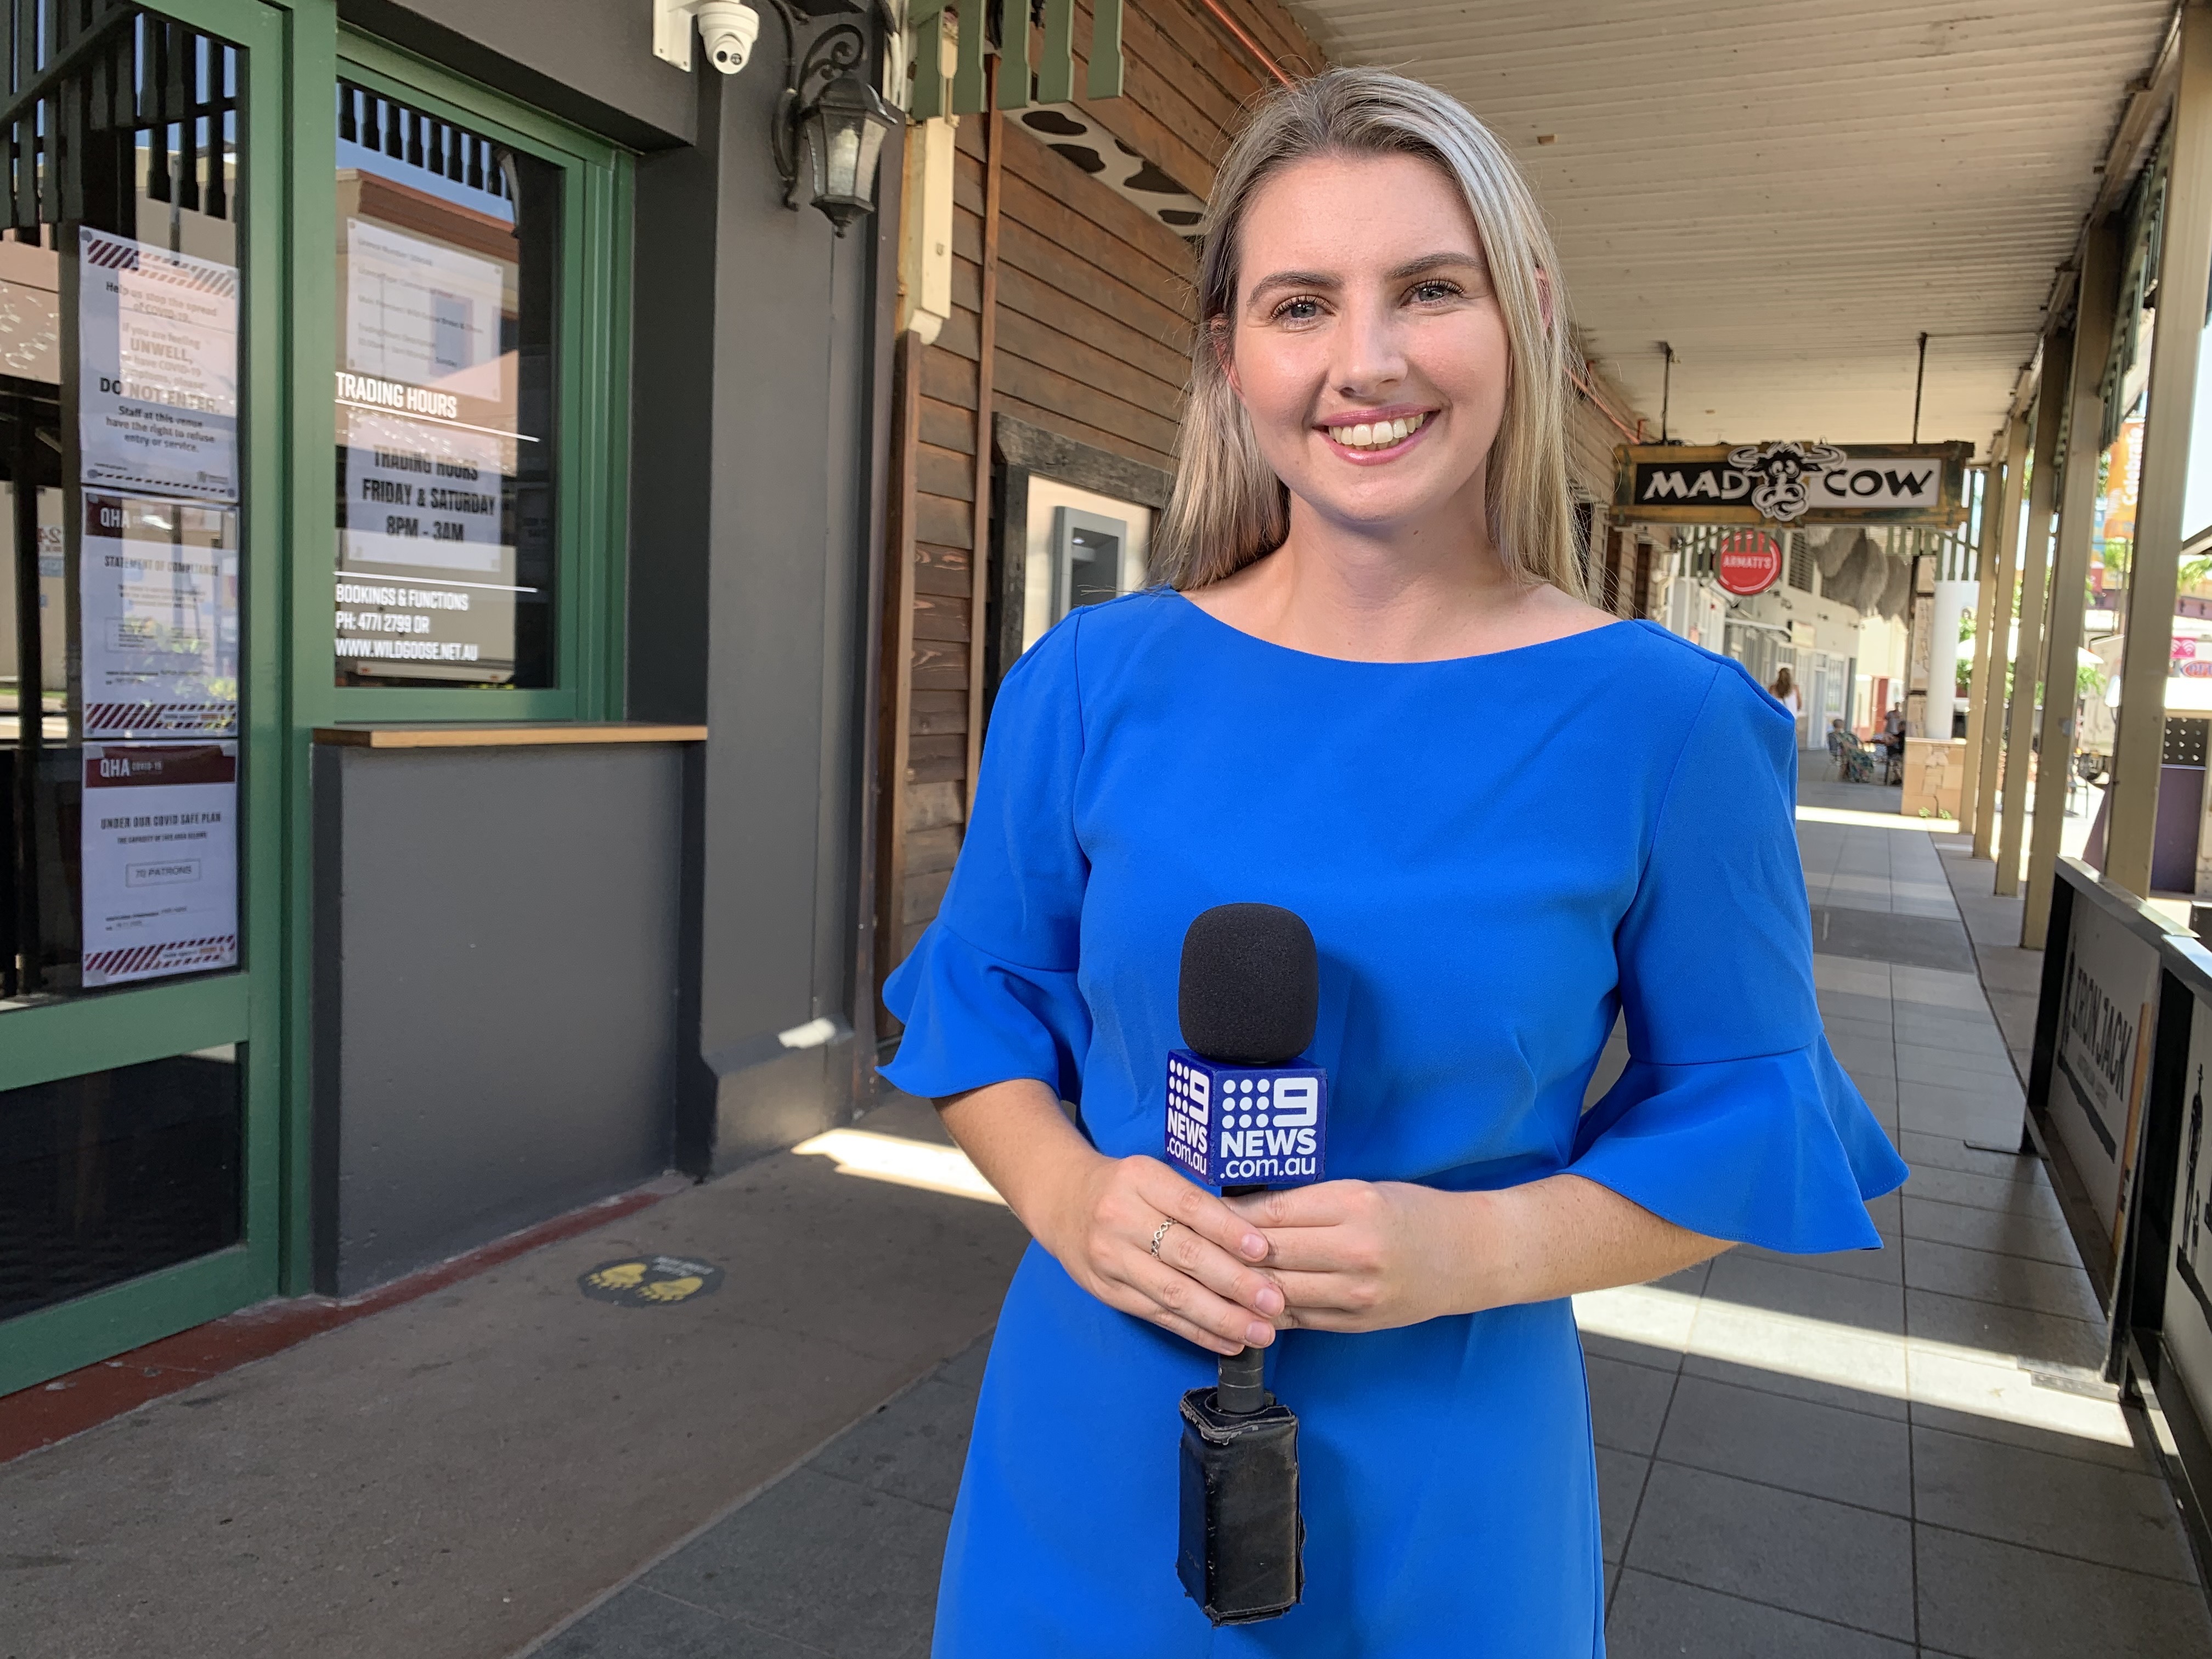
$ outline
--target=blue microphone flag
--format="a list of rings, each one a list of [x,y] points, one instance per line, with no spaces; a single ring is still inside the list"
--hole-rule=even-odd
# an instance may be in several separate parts
[[[1169,1160],[1206,1185],[1288,1187],[1323,1180],[1328,1086],[1326,1071],[1312,1066],[1249,1066],[1216,1062],[1180,1048],[1168,1055],[1166,1150]]]

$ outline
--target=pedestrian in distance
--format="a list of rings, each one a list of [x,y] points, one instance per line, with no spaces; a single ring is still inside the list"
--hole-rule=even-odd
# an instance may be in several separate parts
[[[1901,787],[1906,734],[1905,716],[1900,708],[1892,707],[1885,713],[1881,730],[1875,740],[1886,752],[1884,783]]]
[[[1802,711],[1802,699],[1795,683],[1792,670],[1786,665],[1780,668],[1770,690],[1771,695],[1790,714],[1794,722],[1801,718]]]
[[[1774,675],[1774,683],[1766,689],[1774,694],[1774,701],[1790,711],[1790,719],[1796,719],[1805,711],[1805,699],[1796,694],[1796,678],[1786,665]]]
[[[944,1562],[933,1650],[944,1659],[1475,1655],[1560,1659],[1602,1654],[1602,1553],[1589,1405],[1571,1294],[1662,1278],[1741,1241],[1796,1253],[1880,1247],[1864,1205],[1906,1171],[1822,1037],[1794,817],[1795,732],[1742,666],[1583,599],[1565,459],[1571,342],[1562,275],[1540,214],[1504,144],[1455,100],[1379,70],[1331,70],[1260,103],[1218,170],[1200,257],[1188,416],[1148,589],[1071,612],[1011,668],[994,705],[972,819],[940,913],[884,989],[905,1032],[889,1079],[939,1103],[945,1125],[1033,1234],[998,1323]],[[1227,1200],[1164,1163],[1164,1056],[1179,1044],[1176,974],[1185,928],[1209,907],[1248,900],[1289,908],[1311,925],[1322,964],[1314,1063],[1330,1077],[1328,1180]],[[1304,1596],[1277,1620],[1215,1629],[1177,1581],[1177,1400],[1249,1344],[1301,1423]],[[1626,1015],[1627,1067],[1587,1114],[1582,1103],[1616,1018]]]

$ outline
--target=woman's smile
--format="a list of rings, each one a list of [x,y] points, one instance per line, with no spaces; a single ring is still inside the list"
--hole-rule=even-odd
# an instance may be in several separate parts
[[[1364,466],[1392,461],[1407,453],[1430,428],[1437,410],[1358,411],[1325,421],[1316,427],[1327,444],[1347,462]]]

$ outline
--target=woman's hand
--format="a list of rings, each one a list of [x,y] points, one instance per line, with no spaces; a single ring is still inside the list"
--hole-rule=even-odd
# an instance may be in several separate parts
[[[1445,1193],[1409,1183],[1337,1181],[1231,1199],[1228,1206],[1264,1233],[1269,1249],[1262,1268],[1283,1291],[1285,1306],[1277,1322],[1283,1326],[1346,1332],[1388,1329],[1493,1304],[1493,1291],[1481,1285],[1486,1249],[1480,1194]]]
[[[1565,1173],[1495,1192],[1446,1192],[1406,1183],[1343,1181],[1223,1201],[1152,1158],[1108,1158],[1090,1146],[1042,1082],[1013,1079],[939,1102],[944,1125],[1039,1242],[1091,1295],[1219,1353],[1268,1343],[1273,1325],[1342,1331],[1371,1330],[1662,1277],[1726,1247],[1664,1220],[1599,1184]],[[1164,1219],[1180,1224],[1166,1230],[1156,1260],[1152,1238]]]
[[[1392,1328],[1439,1316],[1547,1300],[1662,1277],[1727,1249],[1725,1243],[1684,1230],[1596,1182],[1565,1172],[1514,1188],[1453,1193],[1407,1183],[1338,1181],[1231,1200],[1230,1207],[1264,1233],[1269,1248],[1261,1269],[1281,1288],[1286,1304],[1278,1324],[1346,1333]]]
[[[1149,1157],[1115,1159],[1101,1154],[1077,1131],[1049,1088],[1025,1078],[990,1085],[938,1103],[944,1125],[1036,1238],[1086,1291],[1105,1304],[1223,1354],[1269,1343],[1284,1306],[1282,1291],[1253,1265],[1267,1254],[1267,1240],[1219,1199]],[[1152,1249],[1154,1235],[1169,1218],[1177,1223],[1161,1236],[1157,1258]]]
[[[1095,1154],[1070,1170],[1056,1195],[1025,1218],[1038,1239],[1085,1290],[1109,1306],[1144,1319],[1220,1354],[1268,1344],[1285,1310],[1284,1292],[1254,1266],[1268,1248],[1261,1232],[1212,1194],[1188,1182],[1162,1162],[1144,1156],[1115,1159]],[[1157,1259],[1151,1248],[1155,1232],[1170,1219],[1175,1222],[1161,1238]]]

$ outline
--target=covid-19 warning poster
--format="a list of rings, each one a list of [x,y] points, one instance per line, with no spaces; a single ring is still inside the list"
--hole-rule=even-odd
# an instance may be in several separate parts
[[[239,276],[237,269],[88,228],[81,228],[78,324],[81,477],[86,485],[208,501],[234,503],[239,495],[237,423]]]
[[[238,963],[237,842],[238,745],[228,742],[191,744],[86,744],[80,850],[83,925],[82,982],[88,988],[233,966]]]
[[[85,493],[79,574],[85,733],[89,738],[158,735],[235,736],[239,726],[239,566],[234,513],[227,507],[89,493]]]

